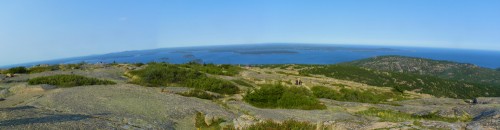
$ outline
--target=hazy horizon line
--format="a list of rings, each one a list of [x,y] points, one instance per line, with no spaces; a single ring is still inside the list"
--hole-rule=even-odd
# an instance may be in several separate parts
[[[316,43],[296,42],[267,42],[263,43],[250,43],[228,44],[221,44],[199,45],[177,46],[164,47],[152,48],[148,49],[128,50],[119,51],[103,53],[85,55],[68,57],[54,58],[43,60],[24,62],[19,63],[9,64],[0,65],[0,68],[4,68],[9,67],[25,64],[29,64],[34,63],[47,61],[60,60],[72,58],[86,57],[90,56],[94,56],[112,54],[125,52],[140,51],[154,50],[163,49],[175,49],[184,48],[207,47],[213,47],[230,46],[253,45],[276,45],[280,44],[284,45],[288,44],[307,45],[319,45],[342,46],[348,46],[371,47],[391,47],[414,48],[437,49],[461,50],[478,51],[485,51],[500,52],[500,50],[486,49],[476,49],[460,48],[438,47],[419,46],[403,45],[391,45],[369,44],[365,44],[359,43],[361,44],[345,43]]]

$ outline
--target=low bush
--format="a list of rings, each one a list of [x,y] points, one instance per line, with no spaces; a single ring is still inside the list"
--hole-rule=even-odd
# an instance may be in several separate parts
[[[260,87],[260,88],[246,94],[244,98],[245,101],[254,106],[264,108],[274,108],[297,109],[302,109],[306,110],[319,109],[326,109],[326,106],[320,103],[314,96],[310,91],[305,88],[299,87],[287,87],[280,85],[264,85]]]
[[[181,66],[188,68],[198,71],[203,72],[210,74],[219,75],[233,76],[239,74],[239,73],[242,69],[241,68],[237,66],[224,64],[220,65],[210,64],[201,64],[194,62],[189,62],[191,63],[184,64]]]
[[[210,77],[204,74],[194,70],[190,69],[182,68],[177,65],[166,64],[160,63],[155,63],[153,64],[149,64],[146,68],[139,70],[130,72],[131,74],[139,77],[140,78],[133,79],[132,83],[153,87],[162,86],[181,86],[199,89],[218,93],[223,94],[236,94],[240,90],[233,84],[231,82],[216,78]]]
[[[21,67],[14,67],[9,69],[4,73],[19,74],[23,74],[28,73],[28,69],[25,67],[19,66]]]
[[[182,69],[176,66],[167,64],[151,64],[146,67],[146,68],[139,70],[129,72],[133,75],[140,77],[141,78],[134,81],[132,82],[134,83],[151,87],[162,86],[168,86],[178,84],[185,82],[189,79],[197,79],[201,77],[202,77],[202,73],[197,72],[195,71],[191,71],[186,69]]]
[[[399,100],[404,99],[402,95],[400,93],[386,92],[375,93],[374,91],[366,90],[367,91],[362,91],[344,88],[341,88],[340,91],[337,91],[327,87],[321,86],[316,86],[311,88],[311,90],[316,97],[321,98],[325,98],[340,101],[360,102],[367,103],[378,103],[385,102],[389,99]]]
[[[107,80],[102,80],[95,78],[90,78],[78,75],[54,75],[52,76],[39,77],[28,80],[30,81],[27,82],[31,85],[45,84],[54,85],[60,87],[72,87],[76,86],[95,85],[107,85],[116,84],[115,82]]]
[[[267,121],[257,123],[250,126],[244,129],[251,130],[312,130],[316,129],[316,125],[312,124],[308,122],[304,122],[292,120],[286,120],[281,123],[278,123],[271,120],[267,120]]]
[[[202,90],[196,89],[192,90],[191,90],[187,92],[179,93],[178,94],[183,96],[190,97],[196,97],[202,99],[206,99],[210,100],[218,98],[217,97],[206,92]]]
[[[223,94],[234,94],[239,92],[239,88],[233,84],[231,82],[215,78],[205,76],[201,76],[203,77],[192,79],[190,79],[183,83],[186,87],[195,88],[218,93]]]
[[[38,66],[29,68],[29,73],[39,73],[47,71],[54,71],[59,69],[59,66],[57,65],[53,65],[49,66]]]

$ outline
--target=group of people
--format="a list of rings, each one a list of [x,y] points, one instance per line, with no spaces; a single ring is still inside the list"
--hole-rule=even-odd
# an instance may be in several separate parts
[[[295,80],[295,85],[302,85],[302,81],[299,79],[300,80]]]

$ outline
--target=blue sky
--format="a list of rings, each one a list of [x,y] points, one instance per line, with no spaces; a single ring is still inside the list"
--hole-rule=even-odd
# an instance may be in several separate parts
[[[21,0],[1,0],[0,7],[0,65],[113,52],[121,51],[183,46],[259,43],[287,42],[298,43],[321,43],[414,46],[500,50],[500,0],[336,0],[193,0]]]

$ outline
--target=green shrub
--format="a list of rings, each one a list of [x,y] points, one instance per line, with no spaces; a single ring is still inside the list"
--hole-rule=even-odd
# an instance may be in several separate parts
[[[187,87],[205,90],[222,94],[234,94],[239,92],[239,88],[237,87],[233,84],[231,82],[215,78],[204,76],[202,76],[202,77],[194,79],[189,79],[185,82],[182,84],[185,85]]]
[[[59,69],[59,66],[57,65],[53,65],[49,66],[38,66],[29,68],[29,73],[39,73],[47,71],[54,71]]]
[[[308,122],[303,122],[292,120],[286,120],[281,123],[278,123],[271,120],[267,120],[267,121],[257,123],[252,125],[244,129],[251,130],[312,130],[316,129],[316,125],[312,124]]]
[[[177,65],[166,64],[158,63],[151,63],[146,68],[139,70],[130,72],[131,74],[140,77],[133,80],[132,83],[153,87],[162,86],[181,86],[199,89],[218,93],[223,94],[234,94],[240,91],[235,85],[228,81],[222,80],[217,78],[209,77],[204,74],[194,70],[190,69],[182,68]]]
[[[77,86],[96,85],[109,85],[116,84],[115,82],[107,80],[102,80],[95,78],[90,78],[78,75],[55,75],[51,76],[47,76],[34,78],[29,80],[28,83],[31,85],[45,84],[54,85],[60,87],[72,87]]]
[[[255,91],[247,93],[244,98],[244,100],[254,106],[264,108],[274,108],[297,109],[302,109],[306,110],[319,109],[325,109],[326,107],[317,100],[311,92],[305,88],[299,87],[287,87],[280,85],[263,85],[260,89],[256,89]]]
[[[327,87],[321,86],[314,86],[311,90],[316,97],[321,98],[325,98],[340,101],[360,102],[367,103],[378,103],[385,102],[389,99],[401,100],[403,97],[400,93],[386,92],[375,93],[373,90],[360,91],[358,90],[349,89],[345,88],[341,88],[340,91],[337,91]]]
[[[179,68],[179,67],[173,65],[165,64],[150,64],[144,69],[139,70],[135,71],[132,71],[131,74],[139,76],[141,78],[138,80],[134,81],[134,83],[152,87],[161,86],[167,86],[175,84],[179,84],[185,82],[189,79],[196,79],[202,77],[202,73],[197,72]]]
[[[16,67],[8,69],[6,72],[6,73],[17,74],[23,74],[28,73],[28,69],[27,71],[26,67],[25,67],[19,66],[21,67]]]
[[[183,96],[190,97],[196,97],[202,99],[206,99],[211,100],[217,98],[217,97],[206,92],[202,90],[196,89],[192,90],[191,90],[187,92],[179,93],[178,94]]]
[[[58,65],[59,69],[62,70],[72,70],[79,69],[83,69],[84,65],[88,64],[85,62],[81,62],[77,64],[62,64]]]
[[[239,73],[242,69],[241,68],[237,66],[224,64],[220,65],[210,64],[199,64],[195,62],[189,62],[191,63],[184,64],[181,66],[188,68],[198,71],[203,72],[210,74],[219,75],[233,76],[239,74]]]
[[[240,79],[231,80],[233,81],[233,82],[239,85],[247,87],[254,87],[252,85]]]
[[[466,113],[464,116],[460,117],[453,117],[455,118],[449,117],[444,117],[439,115],[435,113],[431,113],[424,115],[414,115],[406,113],[396,111],[380,109],[376,108],[370,108],[370,109],[363,111],[357,112],[357,114],[361,114],[362,115],[379,117],[380,121],[401,122],[415,120],[432,120],[436,121],[453,122],[459,122],[457,121],[467,122],[471,120],[470,115],[469,117]]]

